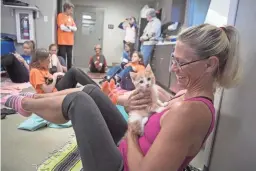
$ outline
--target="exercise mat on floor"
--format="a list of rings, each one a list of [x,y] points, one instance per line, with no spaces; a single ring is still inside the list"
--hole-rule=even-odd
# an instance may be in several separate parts
[[[77,146],[77,143],[74,136],[65,146],[64,146],[60,149],[53,152],[50,157],[43,162],[38,168],[37,171],[67,171],[65,170],[72,171],[82,171],[82,163],[80,159],[80,157]]]
[[[32,86],[29,82],[25,83],[14,83],[8,78],[4,79],[1,83],[0,90],[1,94],[4,94],[17,93],[21,92],[23,89],[28,88]]]
[[[103,79],[105,77],[106,73],[97,73],[87,72],[87,75],[92,79]]]

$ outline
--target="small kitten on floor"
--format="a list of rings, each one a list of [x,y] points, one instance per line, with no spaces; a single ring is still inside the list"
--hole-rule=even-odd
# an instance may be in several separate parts
[[[135,130],[141,135],[143,135],[144,131],[144,126],[147,122],[149,117],[152,113],[157,112],[157,113],[163,111],[164,109],[168,104],[168,102],[163,103],[159,100],[158,96],[158,92],[156,86],[155,77],[151,68],[149,64],[145,70],[146,71],[135,73],[130,71],[130,75],[133,83],[135,87],[135,89],[138,89],[142,91],[146,91],[150,90],[151,92],[152,104],[145,110],[140,110],[130,111],[129,114],[128,124],[140,124],[140,130]]]

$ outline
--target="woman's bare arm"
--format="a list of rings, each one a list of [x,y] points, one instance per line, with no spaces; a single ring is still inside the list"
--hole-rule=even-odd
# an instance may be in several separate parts
[[[190,104],[184,104],[184,102],[175,103],[175,104],[169,112],[165,116],[161,125],[161,129],[158,135],[153,144],[150,148],[146,156],[143,156],[138,146],[137,139],[131,136],[127,137],[131,139],[128,141],[128,164],[131,171],[153,171],[157,170],[166,171],[177,171],[181,165],[184,160],[186,156],[194,155],[197,151],[191,151],[193,145],[198,146],[198,150],[207,132],[209,125],[210,121],[210,117],[204,114],[206,110],[200,110],[201,105],[195,107],[194,103]],[[201,122],[205,124],[197,124]]]

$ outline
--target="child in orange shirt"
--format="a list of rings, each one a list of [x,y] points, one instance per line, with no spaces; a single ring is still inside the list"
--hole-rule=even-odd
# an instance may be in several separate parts
[[[81,70],[77,68],[73,67],[66,73],[58,72],[54,73],[53,75],[49,73],[50,53],[45,49],[37,49],[34,54],[30,65],[30,82],[38,94],[50,93],[53,92],[76,87],[77,83],[79,83],[82,85],[92,84],[97,85],[94,81]]]

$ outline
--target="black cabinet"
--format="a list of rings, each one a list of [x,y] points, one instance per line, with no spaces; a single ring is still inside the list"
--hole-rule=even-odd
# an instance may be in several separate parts
[[[171,64],[171,53],[173,52],[174,46],[173,44],[169,44],[165,45],[164,44],[162,45],[156,45],[154,51],[151,62],[151,66],[153,71],[155,75],[157,84],[164,88],[164,89],[169,90],[172,81],[171,78],[171,73],[169,72],[169,68]]]

